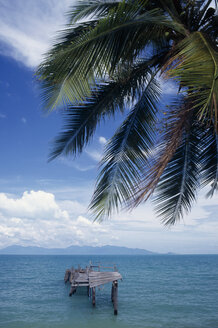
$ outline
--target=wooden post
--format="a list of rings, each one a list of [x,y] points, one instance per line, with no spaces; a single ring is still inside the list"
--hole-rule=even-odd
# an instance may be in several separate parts
[[[88,285],[87,287],[87,295],[89,298],[90,294],[90,289]]]
[[[72,287],[72,285],[70,291],[69,296],[72,296],[76,291],[76,287]]]
[[[115,280],[113,284],[114,286],[113,300],[114,308],[114,315],[117,315],[118,313],[118,282],[116,281]]]
[[[114,299],[113,301],[114,293],[114,283],[112,283],[111,294],[111,300],[113,303]]]
[[[65,273],[64,279],[65,283],[66,284],[69,280],[71,272],[71,270],[67,269]]]
[[[75,269],[72,267],[69,274],[69,282],[72,283],[73,282],[75,273]]]
[[[93,287],[92,290],[92,303],[94,307],[95,305],[95,287]]]

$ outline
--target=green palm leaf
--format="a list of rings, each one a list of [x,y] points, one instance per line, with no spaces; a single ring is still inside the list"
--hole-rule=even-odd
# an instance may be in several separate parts
[[[211,184],[211,189],[208,195],[212,196],[217,189],[218,169],[217,133],[218,129],[218,63],[217,36],[218,16],[210,0],[195,0],[191,1],[171,0],[110,1],[110,0],[81,1],[69,14],[69,23],[56,44],[47,55],[44,61],[39,67],[37,74],[43,89],[46,110],[51,110],[59,105],[69,109],[64,115],[66,120],[64,130],[56,140],[51,159],[63,154],[77,155],[88,144],[101,120],[120,111],[132,108],[127,117],[108,144],[101,165],[101,170],[91,204],[91,208],[98,219],[105,218],[121,205],[136,205],[145,200],[154,193],[157,210],[165,224],[174,224],[189,210],[195,198],[197,187]],[[160,71],[166,78],[177,80],[181,94],[176,96],[172,106],[168,106],[165,112],[167,120],[162,124],[162,105],[157,110],[157,102],[159,98],[159,89],[154,76]]]
[[[196,191],[199,186],[200,166],[200,162],[199,155],[200,151],[199,147],[200,135],[197,122],[192,119],[191,126],[183,128],[182,139],[180,144],[172,158],[165,169],[155,190],[155,194],[154,201],[156,205],[157,213],[161,216],[161,220],[167,225],[175,224],[182,216],[190,210],[192,204],[196,197]]]
[[[176,48],[176,53],[170,60],[171,68],[168,72],[169,76],[174,78],[179,81],[180,85],[188,91],[189,104],[192,102],[192,109],[198,108],[198,112],[199,120],[210,119],[216,130],[217,128],[217,118],[218,96],[218,53],[213,49],[205,36],[200,32],[196,32],[191,35],[180,42]]]
[[[149,166],[145,166],[142,174],[140,183],[137,187],[135,200],[130,200],[130,207],[135,207],[140,203],[146,201],[153,193],[158,184],[161,177],[168,164],[169,163],[180,144],[182,139],[183,130],[189,115],[189,110],[185,106],[185,99],[182,98],[175,102],[173,104],[169,109],[169,112],[166,118],[160,126],[158,130],[164,130],[161,141],[156,146],[154,154],[150,159]]]
[[[137,104],[134,107],[124,122],[112,138],[108,144],[102,162],[102,169],[99,176],[97,184],[90,207],[93,211],[97,219],[101,220],[105,217],[109,216],[122,202],[127,202],[129,198],[134,197],[134,187],[139,182],[140,176],[140,168],[146,163],[147,157],[146,152],[147,154],[152,147],[153,143],[156,115],[156,103],[159,98],[159,88],[157,83],[154,78],[150,79],[145,90]]]
[[[81,20],[87,19],[92,20],[92,19],[97,17],[99,18],[106,15],[112,9],[116,8],[122,0],[117,1],[111,0],[104,1],[98,0],[94,0],[96,1],[79,1],[77,5],[70,10],[68,15],[70,23],[74,23]]]
[[[156,55],[150,60],[141,60],[132,67],[126,66],[123,64],[117,72],[116,81],[112,81],[109,83],[100,85],[97,90],[94,90],[92,96],[88,98],[85,102],[69,106],[67,111],[64,113],[65,121],[64,131],[61,134],[55,141],[55,146],[50,156],[50,161],[62,154],[74,154],[81,153],[84,147],[91,139],[99,122],[107,116],[114,115],[116,111],[124,111],[125,106],[129,105],[134,101],[136,101],[144,91],[147,78],[151,72],[151,68],[156,64],[157,60]]]
[[[138,6],[132,6],[131,9],[122,1],[116,11],[112,11],[106,18],[100,19],[97,25],[86,33],[80,33],[82,34],[65,47],[60,44],[49,54],[44,63],[39,67],[38,74],[42,81],[42,85],[45,91],[45,101],[48,108],[53,108],[62,102],[68,104],[69,102],[80,101],[91,95],[91,90],[98,80],[112,75],[120,61],[128,61],[132,62],[147,45],[153,39],[157,40],[164,38],[166,30],[173,28],[184,34],[184,29],[181,25],[173,23],[159,10],[150,10],[141,15],[138,15]]]
[[[215,191],[218,190],[218,136],[214,131],[213,129],[209,128],[205,128],[201,136],[202,148],[203,150],[201,154],[201,161],[202,169],[201,178],[203,186],[210,184],[211,188],[207,196],[212,197]]]

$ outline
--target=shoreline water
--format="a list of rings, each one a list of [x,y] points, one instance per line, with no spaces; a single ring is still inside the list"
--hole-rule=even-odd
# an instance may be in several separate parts
[[[218,255],[166,255],[126,256],[87,256],[27,255],[0,255],[0,327],[9,328],[69,328],[73,326],[80,327],[128,328],[132,327],[141,328],[210,328],[218,326],[217,296],[218,292]],[[105,285],[102,289],[96,291],[96,308],[92,308],[91,304],[86,295],[82,291],[68,298],[69,286],[65,286],[63,280],[65,269],[72,265],[85,265],[90,261],[103,263],[115,263],[123,277],[123,281],[119,285],[119,315],[114,318],[111,304],[108,299],[110,286]]]

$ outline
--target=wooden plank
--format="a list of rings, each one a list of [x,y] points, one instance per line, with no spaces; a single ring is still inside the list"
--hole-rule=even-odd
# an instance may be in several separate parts
[[[101,277],[99,278],[91,278],[90,277],[89,282],[94,281],[107,280],[112,282],[116,280],[119,280],[114,277]]]
[[[72,286],[79,287],[87,287],[91,285],[89,284],[80,284],[82,285],[78,284],[72,284]]]
[[[98,277],[113,277],[118,279],[122,279],[122,278],[121,274],[120,274],[116,272],[107,273],[99,272],[94,272],[96,273],[90,272],[89,274],[89,278]]]
[[[75,272],[74,270],[73,275],[72,277],[71,275],[71,282],[73,286],[86,286],[90,285],[90,289],[91,288],[114,281],[120,279],[122,279],[122,276],[117,272],[100,272],[92,271],[87,274],[87,270],[86,272]]]
[[[89,283],[90,287],[95,287],[105,284],[112,282],[107,280],[103,280],[101,281],[97,281],[91,282]]]
[[[95,279],[91,278],[90,277],[89,282],[99,281],[104,280],[108,280],[106,281],[112,282],[118,279],[114,279],[114,277],[102,277],[100,278],[93,278]]]
[[[108,279],[109,281],[113,281],[121,279],[121,278],[113,276],[101,276],[99,277],[89,277],[89,280],[85,280],[88,281],[95,281],[103,279],[104,281],[104,279]]]
[[[84,269],[78,267],[78,269],[67,269],[65,275],[64,280],[66,283],[69,279],[71,284],[70,296],[76,292],[77,287],[86,287],[87,295],[92,297],[92,303],[94,307],[96,303],[96,287],[102,285],[112,282],[111,299],[113,303],[114,309],[114,314],[117,315],[118,311],[118,280],[123,279],[120,273],[116,271],[115,267],[114,268],[115,271],[93,271],[91,266]],[[100,270],[101,266],[96,266]]]
[[[104,277],[90,277],[89,281],[90,287],[97,286],[98,286],[102,284],[104,284],[115,281],[115,280],[119,280],[116,277],[112,276],[106,276]]]
[[[120,273],[118,272],[113,271],[115,272],[108,272],[110,271],[104,272],[92,271],[88,273],[90,274],[88,275],[114,275],[112,274],[116,275],[120,275]]]
[[[76,283],[71,284],[79,287],[88,286],[90,285],[89,281],[88,283],[78,283],[74,282]]]

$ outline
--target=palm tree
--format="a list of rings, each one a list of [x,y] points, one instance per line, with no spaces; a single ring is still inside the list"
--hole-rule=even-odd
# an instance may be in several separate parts
[[[121,207],[133,207],[146,200],[152,195],[158,215],[165,224],[174,224],[190,209],[199,187],[210,185],[208,196],[212,196],[218,188],[218,128],[217,121],[218,87],[218,58],[217,45],[218,19],[217,12],[211,5],[211,1],[196,0],[184,1],[180,0],[102,1],[80,1],[69,13],[69,23],[38,69],[37,74],[41,82],[46,110],[51,110],[57,107],[66,108],[64,130],[56,139],[50,160],[62,155],[78,155],[91,140],[99,122],[120,112],[125,115],[124,121],[107,143],[101,163],[101,169],[90,206],[96,219],[102,220]],[[161,94],[160,77],[175,81],[178,88],[178,92],[163,114],[160,108]]]

